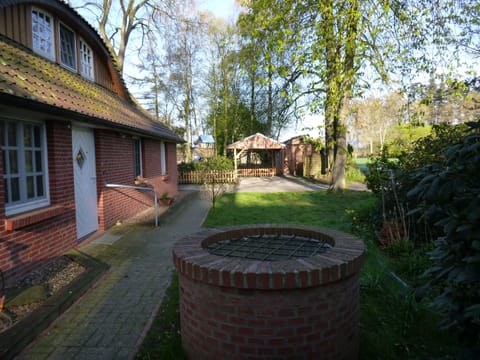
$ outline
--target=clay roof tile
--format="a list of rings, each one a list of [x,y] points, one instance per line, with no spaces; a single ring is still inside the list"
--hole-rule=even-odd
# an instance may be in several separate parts
[[[181,138],[166,126],[151,117],[133,101],[125,101],[115,93],[34,53],[21,45],[0,35],[0,45],[2,49],[0,53],[0,92],[35,101],[42,104],[62,109],[73,111],[79,114],[91,117],[93,121],[100,120],[114,126],[125,128],[152,136],[162,138],[176,142],[184,142]]]

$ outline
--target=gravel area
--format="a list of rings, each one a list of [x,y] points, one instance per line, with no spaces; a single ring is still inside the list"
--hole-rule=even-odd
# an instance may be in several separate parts
[[[40,268],[30,273],[18,282],[12,287],[5,289],[6,297],[6,305],[3,312],[0,317],[0,332],[4,331],[25,317],[41,305],[45,300],[18,306],[8,306],[9,294],[18,294],[22,290],[37,285],[43,285],[47,298],[52,296],[75,279],[86,270],[84,267],[66,256],[62,256]]]

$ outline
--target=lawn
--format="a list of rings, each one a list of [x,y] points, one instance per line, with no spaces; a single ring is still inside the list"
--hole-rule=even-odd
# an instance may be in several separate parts
[[[394,269],[404,269],[410,267],[405,265],[411,258],[410,268],[416,265],[417,253],[410,248],[406,257],[404,251],[399,250],[400,257],[390,258],[377,248],[375,237],[366,225],[368,221],[365,215],[374,203],[374,198],[370,193],[349,191],[341,194],[320,192],[283,193],[242,193],[224,194],[218,199],[215,209],[211,209],[203,227],[214,227],[244,224],[267,223],[287,223],[312,225],[322,227],[328,227],[357,234],[364,240],[367,246],[366,260],[362,270],[361,281],[361,348],[360,358],[365,359],[375,359],[438,358],[456,352],[454,337],[439,330],[437,323],[438,319],[425,304],[415,302],[410,290],[404,288],[395,276],[402,278],[409,283],[412,271],[403,270],[405,274],[397,272],[392,275]],[[137,355],[138,359],[182,359],[178,307],[178,289],[177,276],[173,274],[172,284],[165,297],[158,316],[141,349]]]

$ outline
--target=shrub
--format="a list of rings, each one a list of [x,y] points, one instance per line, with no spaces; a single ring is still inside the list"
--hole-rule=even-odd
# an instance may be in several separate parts
[[[446,315],[446,319],[443,323],[444,327],[458,330],[469,345],[480,344],[480,185],[478,179],[480,172],[480,122],[469,124],[474,131],[464,137],[457,143],[446,148],[443,152],[444,161],[430,164],[420,168],[414,173],[414,179],[419,183],[408,193],[409,197],[419,201],[416,212],[421,213],[427,222],[441,229],[441,236],[434,243],[434,249],[430,254],[433,264],[426,273],[430,282],[423,290],[429,289],[432,285],[440,286],[441,292],[433,301],[433,305]]]
[[[194,165],[194,169],[198,171],[230,171],[234,170],[234,163],[230,158],[222,156],[216,156],[214,157],[203,161],[195,162]]]
[[[427,222],[420,212],[411,212],[412,209],[418,208],[420,200],[414,197],[407,197],[407,193],[418,184],[418,177],[414,171],[429,164],[435,163],[440,164],[446,159],[442,150],[447,146],[458,142],[465,134],[468,127],[464,125],[452,126],[444,124],[433,127],[431,134],[416,141],[410,148],[404,149],[398,157],[392,158],[388,147],[377,157],[372,158],[368,165],[369,171],[366,175],[366,182],[369,189],[378,197],[381,208],[382,220],[400,222],[405,232],[404,236],[408,237],[416,243],[424,243],[432,241],[440,234],[438,229],[434,228],[431,223]]]

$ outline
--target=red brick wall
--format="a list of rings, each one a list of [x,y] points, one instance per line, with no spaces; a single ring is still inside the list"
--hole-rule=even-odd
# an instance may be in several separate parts
[[[182,343],[185,351],[193,359],[265,359],[266,357],[279,359],[354,359],[358,356],[359,288],[359,273],[347,279],[319,287],[285,290],[276,290],[240,289],[214,286],[194,281],[180,274],[180,296]]]
[[[202,230],[177,241],[173,249],[174,264],[179,273],[182,344],[187,354],[193,359],[312,359],[356,359],[358,355],[359,335],[359,276],[365,248],[361,240],[349,234],[333,230],[297,225],[264,224],[237,226],[227,228]],[[332,246],[322,254],[303,258],[292,258],[275,261],[266,261],[215,255],[207,250],[208,246],[219,241],[230,240],[259,235],[298,236],[323,241]]]
[[[105,184],[117,184],[134,186],[133,143],[132,137],[115,132],[104,130],[95,130],[98,201],[99,207],[99,230],[106,230],[117,222],[130,218],[139,212],[143,211],[154,205],[154,199],[153,192],[130,189],[112,188],[106,188]],[[160,141],[142,139],[142,156],[143,176],[151,186],[155,188],[159,197],[166,191],[174,197],[177,193],[176,161],[167,161],[169,178],[165,179],[161,175],[160,152]],[[166,147],[168,156],[175,156],[175,144],[168,143]]]
[[[0,180],[0,268],[4,273],[8,283],[11,283],[26,273],[78,245],[76,230],[73,167],[72,158],[72,137],[71,128],[68,123],[47,121],[47,140],[50,196],[51,204],[50,208],[39,213],[35,211],[26,214],[28,220],[37,219],[33,224],[8,232],[5,225],[4,182]],[[153,206],[153,193],[134,190],[108,189],[104,187],[107,182],[134,186],[133,171],[133,146],[132,137],[121,134],[115,131],[95,130],[97,186],[99,213],[99,230],[106,230],[117,221],[129,218],[141,211]],[[143,162],[144,174],[150,184],[154,186],[160,195],[166,190],[173,196],[177,194],[177,179],[175,155],[175,144],[167,144],[169,180],[162,177],[159,156],[160,142],[151,140],[143,140]],[[0,169],[3,169],[3,157],[0,149]]]
[[[47,219],[13,231],[5,231],[5,214],[3,180],[0,186],[0,267],[4,273],[7,283],[11,283],[32,269],[60,255],[76,245],[76,232],[74,202],[71,131],[67,124],[58,122],[47,122],[47,136],[50,194],[51,206],[59,205],[63,209],[55,216]],[[0,161],[3,161],[3,156],[0,156]]]

